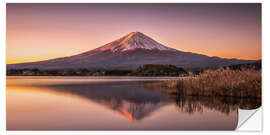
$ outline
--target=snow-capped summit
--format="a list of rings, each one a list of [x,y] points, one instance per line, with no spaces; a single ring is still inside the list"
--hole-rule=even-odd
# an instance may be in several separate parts
[[[132,32],[118,39],[103,46],[99,48],[96,49],[99,50],[103,51],[107,50],[111,50],[112,52],[116,52],[121,51],[121,52],[129,50],[132,50],[140,48],[140,49],[153,50],[162,50],[160,51],[167,50],[174,51],[174,49],[167,47],[157,42],[151,38],[140,32]]]

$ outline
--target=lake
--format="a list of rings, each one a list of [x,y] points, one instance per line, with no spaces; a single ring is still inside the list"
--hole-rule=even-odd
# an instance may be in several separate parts
[[[151,81],[158,81],[176,79],[172,77],[10,77],[7,77],[7,130],[234,130],[237,125],[238,114],[237,110],[241,101],[229,98],[219,99],[221,98],[197,97],[182,97],[178,95],[169,95],[156,88],[145,87],[144,83]]]

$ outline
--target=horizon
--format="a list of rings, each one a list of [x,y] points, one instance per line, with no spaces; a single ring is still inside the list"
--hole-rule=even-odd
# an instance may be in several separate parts
[[[7,6],[7,54],[6,63],[11,64],[42,61],[57,58],[75,55],[95,49],[120,38],[131,32],[141,32],[165,46],[186,52],[190,52],[224,58],[232,58],[250,60],[261,60],[261,4],[133,4],[99,4],[95,3],[87,4],[21,4],[9,3]]]

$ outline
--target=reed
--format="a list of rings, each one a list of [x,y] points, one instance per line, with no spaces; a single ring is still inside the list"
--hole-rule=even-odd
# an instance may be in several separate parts
[[[161,87],[169,89],[175,89],[177,93],[184,96],[188,95],[189,96],[223,96],[238,97],[249,98],[247,97],[256,98],[261,98],[261,70],[256,70],[253,68],[237,70],[232,70],[228,68],[221,68],[216,70],[207,70],[199,75],[196,76],[190,75],[187,77],[182,78],[176,81],[170,81],[160,82],[155,84],[151,84],[152,86],[157,87]]]

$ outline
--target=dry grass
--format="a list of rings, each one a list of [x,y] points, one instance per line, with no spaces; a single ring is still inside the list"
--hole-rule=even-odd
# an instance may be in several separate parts
[[[240,97],[244,97],[261,98],[261,70],[249,69],[235,70],[225,69],[221,68],[216,70],[208,70],[201,74],[195,77],[191,76],[175,81],[167,81],[162,83],[156,84],[151,84],[153,85],[165,88],[171,89],[176,88],[178,94],[182,95],[201,96],[223,96]]]

